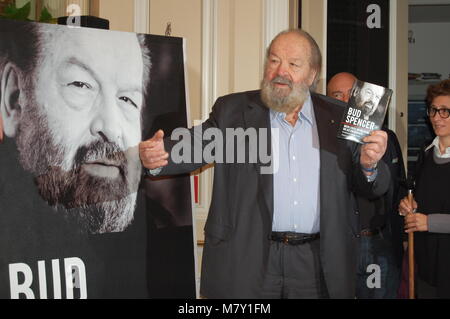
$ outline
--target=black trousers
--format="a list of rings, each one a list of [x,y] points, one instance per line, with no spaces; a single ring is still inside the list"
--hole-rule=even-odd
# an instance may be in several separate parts
[[[311,242],[295,246],[278,242],[271,241],[268,264],[263,287],[262,298],[271,299],[316,299],[329,298],[320,261],[320,239]]]
[[[438,299],[437,291],[436,287],[432,286],[418,276],[416,276],[416,294],[418,299]]]

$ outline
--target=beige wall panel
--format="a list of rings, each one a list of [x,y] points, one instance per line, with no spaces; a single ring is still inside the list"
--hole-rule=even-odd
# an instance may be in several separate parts
[[[326,32],[327,34],[326,25],[327,13],[326,0],[302,0],[302,28],[309,33],[316,41],[322,53],[323,61],[323,65],[319,83],[317,87],[317,92],[322,94],[326,94],[326,82],[325,78],[326,74],[326,59],[327,41]]]
[[[262,0],[248,0],[244,1],[234,0],[219,0],[218,39],[218,86],[217,91],[219,96],[235,92],[259,89],[261,78],[260,72],[262,63],[261,53],[262,47]]]
[[[230,93],[234,88],[234,60],[233,56],[234,48],[234,16],[235,0],[219,0],[218,5],[217,37],[217,95],[222,96]]]
[[[262,1],[258,0],[251,0],[241,1],[237,0],[235,3],[235,16],[234,33],[235,37],[234,64],[234,91],[244,91],[258,89],[260,85],[261,78],[260,69],[261,64],[262,36],[262,32],[261,28],[262,24],[261,18],[262,14]]]
[[[130,0],[98,0],[98,13],[100,18],[108,19],[110,22],[110,29],[113,30],[122,31],[133,32],[134,26],[134,1]]]

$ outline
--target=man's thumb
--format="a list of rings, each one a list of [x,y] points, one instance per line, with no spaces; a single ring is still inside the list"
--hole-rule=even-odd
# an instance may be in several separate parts
[[[157,140],[162,140],[164,137],[164,132],[163,130],[159,130],[155,133],[154,138]]]

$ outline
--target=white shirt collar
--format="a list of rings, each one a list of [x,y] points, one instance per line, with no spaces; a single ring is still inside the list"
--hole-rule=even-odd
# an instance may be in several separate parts
[[[447,147],[443,155],[440,151],[439,140],[439,136],[435,136],[437,137],[433,140],[433,142],[424,150],[427,151],[433,147],[434,147],[434,152],[437,158],[450,158],[450,147]]]

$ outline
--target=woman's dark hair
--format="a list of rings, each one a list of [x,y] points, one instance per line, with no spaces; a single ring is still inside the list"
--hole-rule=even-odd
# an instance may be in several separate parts
[[[436,84],[432,85],[429,86],[427,90],[427,94],[426,98],[427,106],[430,107],[434,99],[439,96],[450,96],[450,79],[446,79]]]

